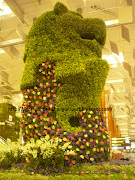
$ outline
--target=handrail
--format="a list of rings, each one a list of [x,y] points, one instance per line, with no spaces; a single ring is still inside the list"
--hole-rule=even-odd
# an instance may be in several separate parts
[[[0,142],[2,142],[2,143],[7,145],[7,141],[1,136],[0,137]]]

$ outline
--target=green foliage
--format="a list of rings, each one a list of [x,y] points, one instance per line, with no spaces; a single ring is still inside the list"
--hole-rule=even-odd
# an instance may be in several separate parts
[[[102,47],[105,43],[106,35],[106,26],[102,19],[94,18],[83,18],[79,13],[70,11],[61,3],[56,3],[53,11],[47,12],[41,15],[34,23],[27,37],[24,58],[25,66],[21,83],[21,88],[24,96],[22,120],[21,126],[23,131],[24,138],[28,140],[32,138],[37,139],[45,136],[49,136],[52,139],[57,136],[61,139],[60,144],[68,142],[68,140],[71,144],[70,147],[76,154],[72,157],[66,156],[65,159],[66,160],[65,165],[72,165],[78,162],[108,161],[109,153],[109,141],[103,116],[101,111],[95,109],[100,108],[101,94],[107,75],[109,68],[107,61],[101,59],[102,52]],[[29,160],[34,165],[34,160]],[[33,159],[33,155],[31,152],[31,156]]]
[[[88,19],[84,19],[79,13],[70,11],[61,3],[57,3],[55,6],[53,11],[47,12],[40,16],[34,23],[28,35],[25,46],[25,51],[24,58],[25,66],[21,83],[21,90],[35,85],[37,77],[36,73],[38,65],[48,60],[59,61],[57,62],[66,61],[70,65],[72,62],[77,63],[79,57],[81,65],[85,59],[96,57],[101,57],[101,48],[103,44],[104,46],[106,35],[105,23],[100,19],[96,18]],[[78,73],[80,63],[73,69],[75,70],[77,68]],[[85,36],[87,36],[89,38],[85,39]],[[75,72],[71,71],[70,74]],[[66,65],[65,69],[68,66]]]

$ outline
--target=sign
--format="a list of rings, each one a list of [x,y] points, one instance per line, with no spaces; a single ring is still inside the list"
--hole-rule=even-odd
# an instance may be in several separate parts
[[[125,137],[121,138],[112,138],[112,148],[115,149],[125,149],[123,148],[128,149],[126,148],[132,146],[131,145],[130,141],[130,137]]]
[[[5,121],[6,125],[10,126],[10,127],[15,125],[15,122],[9,121],[7,120]]]
[[[5,125],[5,122],[0,122],[0,125]]]
[[[9,121],[12,121],[12,115],[9,115]]]

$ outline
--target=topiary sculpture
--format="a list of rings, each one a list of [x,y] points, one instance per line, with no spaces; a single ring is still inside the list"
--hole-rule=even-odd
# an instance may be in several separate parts
[[[65,164],[71,165],[80,162],[104,161],[108,159],[109,153],[109,141],[104,119],[100,109],[101,94],[109,68],[108,64],[105,60],[101,59],[102,51],[101,53],[102,47],[105,43],[106,33],[106,28],[105,24],[101,19],[95,18],[88,18],[84,19],[79,13],[70,11],[63,4],[58,2],[55,6],[53,10],[42,15],[35,21],[29,33],[26,41],[24,58],[25,66],[21,83],[21,87],[24,97],[22,117],[21,125],[24,138],[29,139],[33,137],[36,139],[48,135],[48,133],[51,139],[57,136],[61,138],[61,143],[71,141],[70,149],[75,151],[76,156],[66,156]]]

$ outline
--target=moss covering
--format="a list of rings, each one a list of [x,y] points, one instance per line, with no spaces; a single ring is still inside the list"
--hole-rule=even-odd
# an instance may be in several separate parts
[[[25,66],[21,83],[21,89],[24,95],[23,112],[22,124],[23,134],[26,139],[33,137],[36,139],[49,134],[50,138],[53,138],[59,135],[62,139],[62,143],[64,143],[63,138],[67,139],[72,136],[71,140],[73,147],[72,147],[77,153],[76,146],[76,141],[85,139],[84,144],[87,142],[87,148],[80,146],[82,154],[87,155],[85,160],[89,162],[90,159],[94,154],[96,161],[99,161],[101,156],[105,160],[107,160],[109,152],[109,148],[108,137],[103,117],[101,111],[96,111],[97,108],[100,108],[101,94],[109,68],[108,63],[104,60],[101,59],[102,52],[101,51],[105,42],[106,34],[106,26],[102,19],[94,18],[83,18],[79,13],[70,11],[62,3],[56,3],[53,11],[47,12],[39,17],[34,23],[29,33],[26,41],[24,58]],[[102,152],[100,141],[102,141],[105,140],[105,145],[104,149],[105,153]],[[91,136],[93,140],[93,144],[89,144]],[[87,154],[88,148],[91,148],[89,155]],[[103,154],[99,156],[97,152],[101,152]],[[94,144],[94,138],[97,145]],[[96,152],[95,148],[99,149]]]

